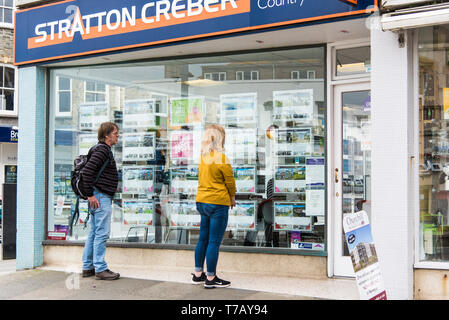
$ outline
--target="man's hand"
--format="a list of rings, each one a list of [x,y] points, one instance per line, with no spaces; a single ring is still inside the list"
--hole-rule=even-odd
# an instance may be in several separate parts
[[[235,197],[231,197],[231,209],[236,206],[236,204]]]
[[[90,204],[90,207],[94,210],[100,207],[100,205],[96,197],[94,196],[90,196],[92,197],[88,197],[88,200]]]

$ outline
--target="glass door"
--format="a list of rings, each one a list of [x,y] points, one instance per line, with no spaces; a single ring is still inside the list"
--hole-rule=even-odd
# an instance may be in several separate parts
[[[353,277],[354,273],[350,256],[345,240],[342,221],[344,214],[365,210],[370,218],[371,192],[371,140],[370,136],[371,120],[371,100],[369,83],[359,83],[335,86],[334,95],[334,172],[333,176],[334,184],[334,239],[334,275],[338,276]]]

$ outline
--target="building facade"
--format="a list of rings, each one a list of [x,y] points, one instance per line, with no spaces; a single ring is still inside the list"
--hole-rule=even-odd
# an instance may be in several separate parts
[[[3,202],[3,183],[8,183],[7,174],[12,170],[16,173],[17,165],[17,142],[18,136],[17,103],[18,99],[17,76],[17,68],[13,65],[14,25],[13,21],[14,1],[11,0],[0,1],[0,209]],[[0,211],[0,238],[2,234],[2,215]],[[0,259],[2,256],[2,247],[0,244]]]
[[[19,94],[19,126],[30,129],[20,134],[19,149],[17,267],[21,269],[48,264],[78,264],[88,229],[84,228],[87,206],[82,203],[80,216],[74,216],[74,197],[69,184],[73,159],[96,143],[95,130],[102,121],[115,121],[121,129],[121,142],[113,149],[120,173],[120,183],[114,201],[108,253],[110,263],[170,269],[190,271],[200,225],[194,201],[201,134],[206,124],[221,123],[226,129],[226,152],[232,164],[237,185],[237,209],[231,210],[218,268],[231,271],[316,279],[354,276],[353,262],[369,264],[371,253],[377,253],[389,299],[447,298],[443,277],[449,267],[446,244],[447,211],[445,110],[449,108],[446,27],[446,4],[429,1],[353,1],[327,0],[326,9],[311,1],[186,1],[136,1],[126,6],[115,0],[107,4],[80,0],[72,2],[18,1],[16,19],[24,23],[16,25],[15,64],[19,71],[19,83],[30,91]],[[343,215],[360,210],[368,212],[375,245],[366,245],[352,261],[342,233]],[[266,192],[272,181],[273,197]]]

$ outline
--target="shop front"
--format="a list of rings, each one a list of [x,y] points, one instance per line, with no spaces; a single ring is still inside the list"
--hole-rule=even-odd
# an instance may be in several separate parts
[[[18,226],[17,263],[19,269],[43,265],[80,265],[82,248],[88,233],[87,202],[80,202],[80,215],[75,215],[75,197],[70,186],[70,174],[75,156],[86,153],[97,142],[96,131],[101,122],[112,121],[119,125],[121,137],[113,152],[119,171],[120,183],[113,202],[108,262],[120,266],[174,269],[189,272],[193,259],[193,250],[198,239],[200,217],[195,206],[201,136],[206,125],[220,123],[226,130],[226,153],[232,163],[237,189],[237,206],[230,211],[228,225],[223,241],[219,267],[226,271],[317,279],[354,276],[350,255],[344,239],[342,221],[344,214],[364,210],[375,225],[373,171],[380,169],[373,164],[372,75],[375,68],[371,61],[374,52],[370,19],[377,11],[377,2],[328,0],[325,7],[308,0],[286,1],[134,1],[125,7],[119,1],[101,2],[79,0],[58,2],[35,7],[24,7],[16,12],[15,63],[19,68],[19,84],[31,89],[31,95],[19,91],[19,126],[25,129],[19,143],[18,197],[26,199],[18,202],[18,220],[26,223]],[[395,292],[399,298],[410,294],[408,287]],[[380,238],[384,235],[382,230],[374,235]],[[383,37],[375,45],[383,46]]]

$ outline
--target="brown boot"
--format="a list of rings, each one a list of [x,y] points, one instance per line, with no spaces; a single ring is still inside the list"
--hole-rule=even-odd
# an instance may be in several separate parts
[[[98,273],[95,273],[96,278],[100,280],[114,280],[119,279],[120,275],[121,274],[113,272],[108,269],[107,269],[103,271]]]
[[[82,270],[82,277],[88,277],[96,275],[95,274],[95,270],[93,269],[89,269],[91,270]]]

